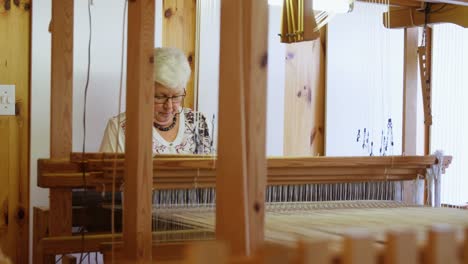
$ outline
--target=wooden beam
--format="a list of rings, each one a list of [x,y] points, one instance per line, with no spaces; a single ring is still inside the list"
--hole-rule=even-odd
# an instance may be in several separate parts
[[[404,34],[404,61],[403,78],[404,82],[403,91],[403,127],[402,150],[404,155],[417,155],[417,111],[418,67],[417,55],[418,43],[418,28],[406,28]]]
[[[178,48],[184,52],[190,65],[192,73],[186,87],[186,96],[184,102],[184,106],[193,109],[194,107],[194,102],[196,95],[194,88],[195,66],[196,25],[196,0],[164,0],[163,3],[163,36],[162,42],[164,47],[173,47]]]
[[[321,44],[321,38],[313,41],[308,41],[297,43],[291,43],[286,46],[285,63],[285,84],[284,113],[285,117],[283,150],[285,156],[324,155],[324,130],[325,108],[325,68],[324,49]]]
[[[123,228],[125,259],[130,262],[143,263],[151,263],[151,228],[152,182],[151,178],[152,172],[152,130],[154,85],[153,74],[155,4],[155,0],[138,0],[129,2],[128,15],[127,92],[126,109],[127,126],[126,133],[125,185],[124,192],[125,196],[124,203],[124,224]]]
[[[368,232],[361,230],[351,231],[345,236],[344,241],[344,245],[343,258],[341,263],[348,264],[371,264],[376,263],[377,257],[374,246],[373,240]]]
[[[455,230],[451,227],[447,225],[438,225],[433,227],[429,232],[428,237],[428,243],[426,247],[424,263],[434,264],[455,263],[459,263],[458,250],[458,246],[456,240]]]
[[[419,250],[417,244],[417,240],[415,232],[409,230],[405,231],[395,231],[388,232],[387,237],[387,247],[384,252],[385,264],[397,264],[401,263],[412,264],[418,264],[418,256]]]
[[[43,249],[40,245],[40,241],[44,238],[48,236],[49,226],[49,210],[44,208],[34,207],[33,210],[33,222],[34,226],[33,231],[33,246],[32,244],[33,262],[35,264],[51,264],[55,263],[54,257],[52,255],[46,254]]]
[[[415,155],[418,153],[417,148],[418,139],[417,132],[417,109],[418,69],[417,53],[418,45],[418,28],[406,28],[404,31],[404,54],[403,99],[402,150],[402,155]],[[407,181],[402,183],[403,187],[402,200],[408,203],[414,203],[414,186],[416,183]]]
[[[426,168],[438,162],[436,156],[405,156],[385,157],[378,156],[374,157],[306,157],[272,158],[267,159],[267,185],[289,184],[293,182],[297,184],[366,181],[379,181],[412,180],[418,175],[423,175]],[[96,160],[88,160],[83,163],[79,161],[47,160],[38,160],[38,178],[39,186],[46,188],[80,188],[83,184],[83,170],[87,170],[84,176],[89,187],[94,187],[100,190],[111,190],[115,171],[115,183],[118,188],[123,183],[124,169],[124,159],[98,159]],[[217,166],[215,159],[197,158],[154,158],[153,163],[153,171],[152,180],[154,189],[163,189],[205,187],[215,187]],[[452,156],[445,156],[443,167],[447,168],[451,162]]]
[[[0,159],[0,208],[1,213],[0,228],[0,249],[11,258],[12,263],[27,263],[29,258],[29,206],[30,200],[29,195],[30,183],[29,179],[30,149],[29,136],[30,124],[30,81],[31,21],[31,0],[26,0],[17,5],[13,0],[9,6],[10,1],[0,1],[0,51],[0,84],[8,84],[15,85],[16,115],[10,116],[0,116],[2,138],[0,140],[1,144]],[[8,212],[3,211],[5,208]]]
[[[264,199],[266,175],[265,135],[266,105],[265,101],[266,87],[267,53],[267,1],[227,0],[221,2],[220,84],[219,107],[219,131],[217,175],[217,192],[216,229],[218,239],[228,241],[234,255],[250,255],[255,248],[263,243]]]
[[[386,28],[399,28],[420,27],[425,25],[425,12],[420,8],[392,8],[390,11],[383,14],[383,23]],[[460,6],[448,4],[435,4],[430,8],[433,12],[428,15],[427,24],[452,23],[467,28],[468,26],[468,6]]]
[[[72,149],[72,107],[73,85],[73,32],[74,0],[52,0],[52,29],[51,90],[51,121],[50,154],[51,158],[67,158]],[[64,189],[50,190],[50,235],[64,235],[71,234],[72,219],[71,200],[71,191]]]

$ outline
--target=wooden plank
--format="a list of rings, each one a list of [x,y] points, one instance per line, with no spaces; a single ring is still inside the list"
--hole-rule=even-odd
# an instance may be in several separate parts
[[[301,264],[307,264],[311,263],[320,264],[327,264],[331,262],[331,253],[329,247],[329,243],[326,241],[313,241],[315,242],[307,241],[302,241],[302,240],[298,242],[297,249],[297,258],[294,263]]]
[[[180,263],[179,261],[183,259],[184,255],[183,254],[187,249],[188,243],[171,243],[163,244],[153,243],[152,246],[153,263],[174,263]],[[123,258],[123,246],[122,242],[117,242],[113,243],[106,243],[101,246],[100,250],[104,256],[104,263],[120,263]],[[115,250],[112,252],[112,248]]]
[[[55,263],[54,257],[50,255],[44,254],[43,249],[40,245],[40,241],[44,238],[48,236],[49,224],[49,210],[44,208],[35,207],[33,209],[33,221],[34,225],[33,234],[33,246],[32,244],[33,262],[35,264],[48,264]]]
[[[208,242],[201,243],[201,242],[193,244],[188,249],[186,253],[186,257],[184,259],[184,263],[189,264],[204,264],[208,263],[227,264],[229,256],[229,251],[227,246],[225,243],[218,241],[212,241]]]
[[[124,223],[123,230],[126,260],[141,263],[150,263],[152,258],[151,251],[151,205],[152,183],[151,179],[152,171],[152,139],[153,97],[154,91],[153,70],[155,8],[155,0],[129,1],[128,12],[127,96],[126,105],[127,128],[126,133],[125,185],[124,194]]]
[[[418,64],[417,60],[418,36],[418,28],[406,28],[404,31],[404,50],[403,81],[404,79],[403,88],[403,119],[402,123],[403,128],[402,137],[402,155],[414,155],[418,154],[417,145],[418,140],[422,141],[417,135],[417,124],[418,120],[417,113],[417,107],[418,95],[417,91],[418,87],[417,80],[418,82]],[[415,182],[403,182],[403,187],[402,200],[407,203],[414,203],[414,196]]]
[[[404,70],[403,103],[403,125],[402,148],[403,155],[417,155],[417,144],[418,140],[417,135],[417,108],[418,68],[417,54],[418,42],[418,28],[407,28],[404,33]]]
[[[418,175],[424,175],[425,169],[438,161],[434,156],[417,156],[383,157],[318,157],[296,158],[268,158],[267,163],[267,181],[268,185],[295,183],[320,183],[335,182],[412,180]],[[85,178],[89,187],[111,189],[114,175],[113,160],[90,160],[83,164],[60,160],[39,160],[38,165],[39,170],[38,177],[39,186],[47,188],[78,188],[83,186],[83,168],[86,168]],[[215,187],[216,175],[216,160],[207,159],[183,158],[160,159],[156,158],[153,161],[153,172],[152,179],[154,189],[193,188],[196,184],[199,187]],[[115,179],[118,187],[123,183],[124,167],[124,160],[118,158]],[[446,166],[450,165],[451,156],[445,156],[444,161]]]
[[[12,256],[13,251],[13,246],[15,243],[15,241],[10,241],[11,237],[9,236],[10,232],[9,222],[10,218],[10,204],[9,200],[10,192],[14,191],[10,189],[10,177],[9,173],[10,159],[9,153],[10,143],[10,118],[0,116],[0,144],[5,147],[0,147],[0,175],[3,175],[0,178],[0,240],[1,250],[8,256]]]
[[[196,0],[163,0],[163,4],[164,16],[162,28],[163,28],[163,37],[162,42],[164,47],[173,47],[178,48],[183,51],[187,58],[191,68],[192,73],[186,87],[186,95],[184,103],[184,106],[193,109],[194,105],[195,95],[194,85],[195,67],[196,18]]]
[[[419,250],[417,244],[416,233],[408,230],[406,231],[395,231],[388,232],[387,237],[387,246],[384,253],[385,263],[388,264],[397,264],[401,263],[412,264],[418,264],[418,257]]]
[[[403,28],[420,27],[424,26],[426,21],[424,12],[421,12],[417,6],[412,8],[403,8],[391,9],[390,12],[385,12],[383,15],[383,25],[388,28]],[[438,3],[440,4],[433,4],[431,9],[440,11],[430,13],[426,24],[452,23],[467,28],[468,26],[468,6],[463,6]]]
[[[74,0],[52,0],[52,25],[51,30],[52,34],[51,73],[51,119],[50,152],[51,158],[67,158],[72,149],[72,107],[73,85],[73,32]],[[72,217],[71,202],[71,191],[66,189],[54,189],[50,191],[50,236],[71,234]]]
[[[428,243],[426,249],[424,263],[432,264],[459,263],[457,252],[457,246],[454,229],[447,225],[437,225],[432,228],[429,232],[428,237]]]
[[[295,257],[295,253],[296,253],[294,249],[288,246],[283,245],[274,243],[268,243],[260,249],[259,255],[260,261],[255,263],[281,264],[295,263],[293,261]]]
[[[6,10],[6,1],[2,1],[1,5],[0,28],[0,39],[8,41],[0,41],[0,84],[15,84],[16,110],[17,114],[13,117],[0,117],[10,124],[3,132],[11,135],[2,144],[3,151],[8,151],[7,156],[0,155],[1,161],[9,163],[6,171],[1,174],[0,185],[10,190],[6,193],[0,189],[0,217],[4,219],[8,216],[8,227],[3,226],[0,219],[0,242],[6,253],[14,263],[27,263],[29,254],[28,246],[29,236],[29,129],[30,122],[29,117],[30,38],[31,4],[30,0],[25,0],[17,4],[13,1]],[[3,209],[7,209],[10,211],[4,215]],[[4,195],[8,196],[6,201],[2,199]],[[2,180],[8,181],[4,186]],[[7,251],[5,247],[10,247]]]
[[[217,238],[228,241],[233,255],[250,255],[255,248],[262,244],[263,237],[264,197],[266,176],[265,131],[266,106],[265,101],[266,84],[267,48],[267,1],[230,0],[221,2],[220,84],[219,121],[219,131],[217,175],[217,195],[216,226]]]
[[[266,140],[266,129],[267,107],[266,99],[267,89],[268,29],[268,6],[267,1],[254,1],[244,0],[243,5],[243,26],[244,30],[243,41],[243,73],[239,77],[243,76],[244,80],[243,90],[246,131],[247,184],[248,198],[247,204],[249,229],[250,239],[249,243],[250,251],[254,252],[263,245],[264,235],[265,196],[267,177]]]
[[[299,43],[290,44],[286,46],[285,91],[285,97],[284,101],[285,107],[284,141],[283,152],[285,156],[300,155],[324,155],[324,123],[325,109],[324,105],[325,99],[325,66],[324,53],[321,43],[321,39],[316,39],[318,40]]]
[[[377,257],[375,252],[373,240],[369,234],[363,230],[354,230],[345,235],[344,241],[343,264],[371,264],[376,263]]]

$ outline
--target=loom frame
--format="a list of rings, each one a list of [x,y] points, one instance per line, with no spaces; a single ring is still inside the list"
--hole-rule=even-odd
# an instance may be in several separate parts
[[[59,175],[52,181],[47,179],[45,171],[39,170],[39,187],[50,187],[50,215],[36,208],[37,214],[36,223],[49,223],[48,226],[36,231],[34,241],[37,246],[35,250],[35,263],[43,263],[44,255],[77,252],[66,248],[68,245],[77,244],[78,238],[71,236],[71,194],[70,187],[77,186],[75,178],[72,184],[66,180],[71,178],[69,173],[82,173],[82,167],[73,162],[73,155],[70,160],[72,134],[71,129],[71,124],[73,60],[73,0],[52,0],[52,57],[51,136],[51,160],[66,160],[60,164],[65,166],[65,171],[59,171]],[[144,71],[151,67],[151,61],[140,50],[149,49],[148,42],[148,36],[137,35],[136,39],[129,42],[136,45],[136,49],[130,49],[129,55],[129,61],[133,59]],[[144,10],[139,0],[132,0],[129,4],[137,7],[129,17],[149,17],[154,16],[153,11]],[[146,24],[139,19],[136,24],[129,25],[129,34],[133,33],[138,34],[138,30]],[[133,248],[130,254],[135,261],[148,262],[147,252],[143,257],[137,255],[137,249]],[[96,236],[89,236],[85,241],[91,241],[96,245],[109,240]],[[137,114],[151,115],[147,107],[138,109],[134,103],[129,109],[135,108]],[[128,74],[128,79],[137,81],[141,77],[138,71]],[[144,89],[144,84],[139,84],[140,90],[135,91],[135,96],[142,96]],[[415,1],[396,1],[400,4],[406,3],[410,6],[415,6]],[[44,228],[49,230],[49,238],[44,237],[45,232]],[[144,244],[142,238],[134,238],[136,242]],[[252,21],[258,21],[265,18],[251,17]],[[147,150],[140,153],[148,160]],[[149,205],[137,205],[136,208],[142,208]],[[262,48],[246,45],[250,49]],[[40,166],[44,165],[47,161],[41,160]],[[467,1],[457,1],[458,3],[467,4]],[[141,164],[135,163],[136,168],[140,168]],[[146,172],[151,173],[147,166]],[[261,184],[256,189],[261,190]],[[405,119],[405,123],[412,120]],[[253,101],[246,103],[252,105]],[[71,172],[69,166],[73,167]],[[235,116],[235,112],[230,114]],[[139,125],[144,127],[144,123]]]

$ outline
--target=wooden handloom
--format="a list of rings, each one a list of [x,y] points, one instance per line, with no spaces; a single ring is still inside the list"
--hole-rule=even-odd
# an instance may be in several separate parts
[[[49,224],[49,238],[40,234],[35,238],[36,262],[41,263],[46,255],[64,254],[103,249],[101,244],[122,239],[125,248],[118,261],[149,263],[153,251],[155,260],[164,259],[165,255],[180,257],[180,248],[185,247],[186,243],[166,244],[157,244],[152,248],[152,239],[162,234],[151,234],[150,200],[152,188],[193,188],[195,183],[200,187],[217,187],[218,196],[216,218],[217,224],[216,237],[228,241],[235,255],[252,255],[263,246],[264,192],[266,184],[277,184],[388,180],[412,180],[425,173],[426,168],[437,163],[436,157],[430,156],[339,158],[326,157],[274,159],[265,159],[265,100],[266,54],[266,4],[261,1],[223,1],[222,18],[229,22],[222,24],[221,37],[221,64],[220,87],[228,87],[221,89],[220,99],[219,152],[217,161],[210,158],[196,158],[152,157],[150,147],[151,134],[140,131],[150,131],[151,122],[142,122],[152,115],[151,103],[144,97],[152,92],[151,70],[152,62],[149,58],[153,48],[154,1],[129,1],[129,45],[128,60],[129,64],[127,102],[129,124],[127,134],[127,158],[106,154],[71,155],[71,76],[72,68],[70,31],[73,27],[73,1],[53,0],[53,14],[52,109],[51,160],[39,160],[38,177],[39,186],[51,189]],[[71,236],[71,188],[83,187],[83,175],[87,187],[112,189],[113,166],[116,166],[116,185],[125,182],[125,207],[130,209],[124,212],[124,236],[100,235],[80,237]],[[35,216],[45,215],[44,211],[35,208]],[[232,190],[237,190],[231,198],[226,195]],[[40,216],[34,222],[42,223]],[[111,244],[118,251],[119,245]]]

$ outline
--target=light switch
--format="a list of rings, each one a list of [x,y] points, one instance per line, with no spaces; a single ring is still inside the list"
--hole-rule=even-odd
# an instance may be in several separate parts
[[[0,85],[0,115],[15,115],[15,85]]]

